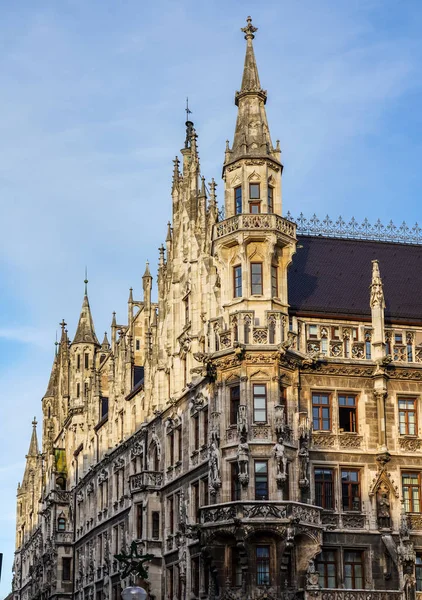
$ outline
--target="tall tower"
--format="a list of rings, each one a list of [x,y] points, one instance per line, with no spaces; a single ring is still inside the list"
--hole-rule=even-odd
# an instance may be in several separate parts
[[[281,179],[283,167],[280,160],[279,143],[274,147],[272,143],[265,108],[267,93],[261,87],[253,46],[254,34],[257,30],[248,16],[246,27],[242,29],[246,40],[246,53],[241,88],[235,96],[238,113],[232,148],[227,144],[223,169],[223,177],[225,184],[225,219],[215,226],[214,237],[214,253],[223,285],[221,287],[221,303],[226,309],[225,321],[232,320],[236,311],[236,334],[239,342],[249,343],[249,331],[251,322],[265,328],[259,335],[268,337],[261,342],[279,343],[283,340],[288,306],[287,295],[287,268],[295,251],[295,225],[282,217]],[[245,327],[237,328],[241,320],[246,323]]]

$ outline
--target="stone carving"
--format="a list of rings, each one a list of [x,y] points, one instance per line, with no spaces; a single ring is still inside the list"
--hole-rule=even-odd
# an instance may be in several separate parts
[[[216,440],[212,439],[210,446],[209,453],[209,489],[211,494],[215,495],[219,487],[221,487],[220,464],[220,457],[219,448]]]
[[[284,485],[287,479],[287,459],[283,443],[283,439],[280,437],[278,441],[273,448],[273,454],[276,464],[276,476],[277,484],[280,488]]]
[[[313,445],[323,448],[330,448],[335,447],[336,443],[336,436],[332,434],[326,433],[313,433],[312,437],[312,441]]]
[[[239,468],[239,472],[238,477],[240,483],[244,487],[248,484],[249,480],[249,447],[246,436],[241,436],[240,441],[237,452],[237,460]]]
[[[341,433],[339,436],[339,441],[340,447],[347,448],[360,448],[362,443],[362,436],[360,436],[353,434],[345,433]]]
[[[277,434],[283,434],[285,429],[286,423],[285,410],[284,406],[279,404],[275,406],[275,430]]]
[[[384,486],[379,489],[377,496],[377,520],[379,529],[391,529],[391,519],[390,504],[388,494],[388,487]]]
[[[342,517],[343,527],[346,529],[363,529],[365,525],[365,516],[361,514],[344,514]]]
[[[80,504],[83,502],[83,496],[82,492],[78,492],[76,496],[77,503]]]
[[[421,440],[418,438],[412,438],[400,437],[399,440],[399,444],[401,449],[406,451],[413,452],[420,450],[421,446]]]
[[[123,457],[120,457],[116,459],[113,464],[113,468],[114,472],[115,472],[125,467],[125,461]]]
[[[306,590],[317,590],[320,588],[319,583],[319,572],[316,570],[314,560],[310,560],[306,574]]]
[[[257,426],[253,426],[252,429],[252,438],[254,439],[258,439],[265,440],[270,439],[270,428],[267,426],[263,425],[259,425]]]
[[[108,479],[108,472],[106,469],[102,469],[99,474],[98,477],[98,484],[100,484],[107,479]],[[88,490],[87,488],[87,492],[88,494]]]
[[[143,446],[139,441],[135,442],[131,449],[131,457],[132,459],[143,454]]]
[[[247,414],[247,406],[245,405],[241,405],[238,407],[237,422],[237,430],[240,436],[242,436],[246,435],[248,431]]]
[[[309,453],[308,448],[305,442],[300,449],[298,453],[299,461],[299,487],[302,489],[309,489],[309,478],[308,474],[309,464]]]

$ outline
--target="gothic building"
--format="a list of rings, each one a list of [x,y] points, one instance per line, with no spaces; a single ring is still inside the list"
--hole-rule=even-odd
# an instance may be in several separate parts
[[[70,339],[64,322],[43,404],[42,447],[38,445],[35,420],[23,480],[17,491],[17,519],[13,590],[14,600],[118,600],[129,579],[121,580],[115,555],[137,539],[143,552],[154,555],[149,568],[149,595],[157,600],[231,600],[250,599],[383,600],[416,598],[422,586],[422,303],[419,283],[422,261],[421,231],[377,225],[286,218],[282,216],[282,166],[279,142],[273,145],[265,109],[267,94],[261,87],[253,47],[255,29],[249,17],[244,31],[246,52],[241,88],[234,97],[238,112],[232,146],[227,144],[223,163],[224,207],[218,208],[214,179],[207,186],[200,170],[196,130],[188,120],[181,161],[174,159],[171,222],[158,258],[158,303],[152,300],[153,281],[148,265],[142,278],[142,298],[130,291],[126,318],[112,318],[110,339],[97,339],[86,288],[76,334]]]

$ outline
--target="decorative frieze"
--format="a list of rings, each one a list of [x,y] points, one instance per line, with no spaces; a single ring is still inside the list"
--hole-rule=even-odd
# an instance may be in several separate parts
[[[421,439],[413,437],[399,437],[399,443],[400,449],[409,452],[415,452],[421,449]]]

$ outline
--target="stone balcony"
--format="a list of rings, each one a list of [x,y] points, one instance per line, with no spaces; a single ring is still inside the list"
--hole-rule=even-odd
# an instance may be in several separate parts
[[[276,214],[240,214],[224,220],[215,225],[215,239],[220,239],[227,235],[240,231],[250,230],[251,231],[257,231],[273,230],[292,238],[296,238],[296,224]]]
[[[405,597],[403,591],[391,590],[371,590],[329,589],[316,589],[318,590],[306,591],[304,595],[304,600],[386,600],[404,600]]]
[[[288,523],[292,521],[296,523],[313,527],[322,528],[321,514],[322,509],[315,506],[296,502],[280,501],[238,501],[211,505],[200,508],[200,523],[202,528],[218,526],[233,522],[239,520],[243,522],[252,524],[255,522],[259,524],[265,521],[275,521]]]
[[[130,491],[132,494],[136,492],[147,490],[158,490],[162,486],[163,482],[163,473],[159,471],[143,471],[130,477]]]

